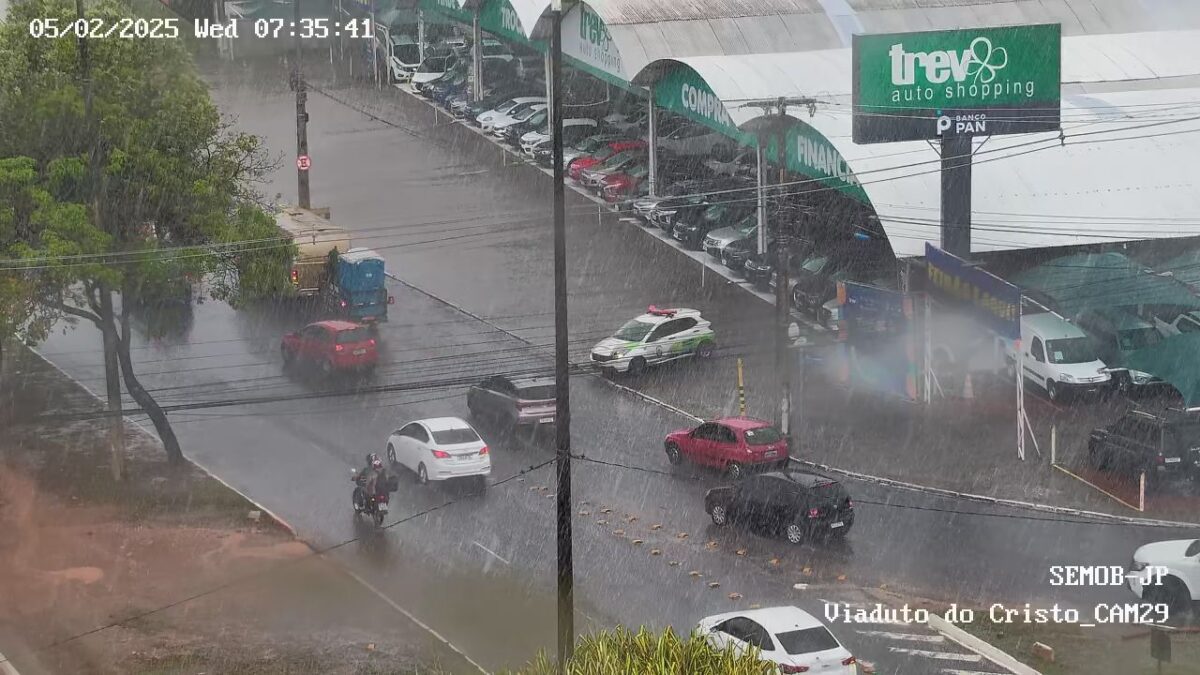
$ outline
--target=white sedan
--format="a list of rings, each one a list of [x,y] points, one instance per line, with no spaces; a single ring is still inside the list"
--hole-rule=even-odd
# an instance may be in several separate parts
[[[705,637],[717,650],[731,646],[739,653],[753,646],[758,648],[760,659],[777,665],[780,673],[820,673],[852,675],[857,672],[856,659],[818,619],[800,609],[790,605],[739,612],[726,613],[703,618],[698,625],[695,632]]]
[[[419,484],[456,478],[475,477],[482,488],[486,486],[486,478],[491,472],[489,448],[474,429],[464,420],[453,417],[441,417],[413,421],[396,430],[389,436],[386,451],[387,460],[394,466],[401,466],[415,472]]]

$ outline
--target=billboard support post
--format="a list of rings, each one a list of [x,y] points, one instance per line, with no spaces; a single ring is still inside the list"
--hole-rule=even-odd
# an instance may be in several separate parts
[[[947,252],[960,257],[969,257],[971,252],[972,155],[972,137],[968,135],[942,135],[941,142],[941,248]]]

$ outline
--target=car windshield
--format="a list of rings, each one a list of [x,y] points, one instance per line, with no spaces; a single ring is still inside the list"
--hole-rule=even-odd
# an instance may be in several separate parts
[[[778,633],[776,637],[783,648],[788,654],[797,655],[813,653],[837,648],[839,644],[832,634],[823,626],[817,626],[812,628]]]
[[[478,442],[480,438],[473,429],[464,427],[433,431],[433,439],[437,444],[446,445],[460,444]]]
[[[399,44],[393,46],[392,53],[394,57],[403,63],[415,63],[420,59],[419,46],[415,44]]]
[[[640,341],[644,339],[655,326],[656,324],[635,319],[627,323],[618,331],[614,335],[615,338],[628,341]]]
[[[1157,344],[1161,340],[1161,336],[1157,329],[1150,327],[1132,329],[1120,331],[1118,335],[1119,346],[1121,350],[1127,352],[1134,351]]]
[[[748,445],[766,445],[776,443],[783,439],[782,435],[778,430],[771,426],[767,426],[758,428],[745,430],[744,436]]]
[[[512,117],[518,121],[524,121],[529,119],[535,114],[540,111],[531,106],[531,107],[523,111],[517,113]]]
[[[429,57],[422,62],[418,70],[423,73],[436,73],[445,71],[446,63],[449,57]]]
[[[517,393],[519,398],[527,400],[545,400],[556,399],[555,385],[532,385],[519,388]]]
[[[815,274],[820,272],[825,266],[828,260],[828,258],[824,256],[814,256],[807,259],[801,266],[802,270]]]
[[[848,496],[845,490],[840,483],[832,482],[821,483],[812,488],[811,492],[815,497],[817,502],[828,503],[836,503],[845,500]]]
[[[627,150],[613,155],[603,162],[603,168],[617,168],[624,163],[635,157],[637,153],[633,150]],[[599,154],[603,155],[603,152]]]
[[[1091,341],[1084,337],[1050,340],[1046,342],[1047,357],[1050,363],[1059,364],[1070,364],[1087,363],[1097,360]]]
[[[514,99],[508,99],[508,100],[495,107],[494,110],[495,112],[503,114],[509,112],[518,105],[517,101]]]
[[[349,344],[367,341],[370,337],[368,329],[360,327],[347,330],[339,331],[336,336],[336,342],[339,344]]]

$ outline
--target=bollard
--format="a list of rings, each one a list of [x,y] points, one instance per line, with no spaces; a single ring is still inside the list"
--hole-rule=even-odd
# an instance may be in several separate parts
[[[1141,512],[1145,512],[1145,490],[1146,476],[1144,471],[1141,471],[1139,479],[1139,506],[1138,510]]]
[[[1052,466],[1056,465],[1056,425],[1052,425],[1051,432],[1051,464]]]
[[[741,416],[746,416],[746,410],[743,373],[743,360],[739,357],[737,360],[737,383],[739,399],[739,408]]]

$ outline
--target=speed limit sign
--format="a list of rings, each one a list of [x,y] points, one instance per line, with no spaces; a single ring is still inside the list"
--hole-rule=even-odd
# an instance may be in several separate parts
[[[311,158],[307,155],[301,155],[297,157],[296,164],[297,168],[302,171],[306,171],[310,169],[311,165]]]

